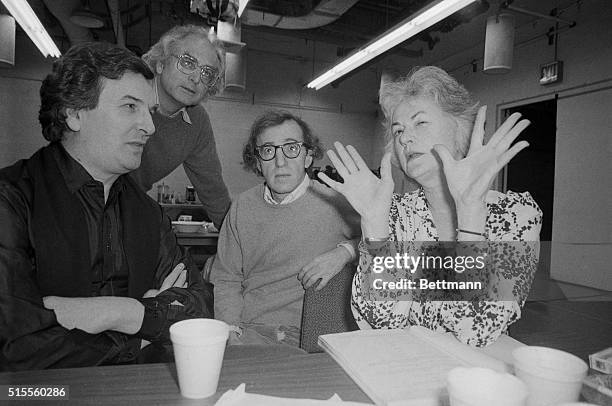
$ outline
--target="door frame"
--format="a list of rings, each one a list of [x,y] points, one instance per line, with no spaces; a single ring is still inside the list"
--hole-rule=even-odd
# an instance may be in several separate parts
[[[496,105],[496,117],[495,130],[504,122],[504,112],[505,110],[521,106],[531,104],[558,99],[558,92],[553,94],[549,94],[519,99],[518,100],[500,103]],[[503,193],[507,193],[507,173],[508,167],[506,164],[503,169],[498,174],[497,178],[494,183],[494,189],[495,189]]]

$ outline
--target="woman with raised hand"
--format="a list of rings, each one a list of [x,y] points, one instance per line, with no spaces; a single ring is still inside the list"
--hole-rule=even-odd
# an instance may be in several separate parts
[[[360,246],[360,261],[352,286],[352,305],[355,318],[361,328],[401,328],[413,325],[420,325],[436,331],[452,332],[459,340],[474,346],[490,345],[513,322],[518,320],[537,267],[542,213],[528,192],[520,193],[509,191],[505,194],[489,190],[497,174],[518,152],[529,145],[524,141],[511,144],[530,123],[517,113],[510,116],[484,145],[485,106],[479,108],[465,88],[440,68],[430,66],[415,69],[407,76],[386,84],[381,89],[380,99],[388,135],[392,138],[394,149],[383,156],[381,164],[381,179],[374,176],[354,147],[335,143],[336,151],[328,151],[328,156],[345,182],[335,182],[320,172],[319,177],[334,189],[343,194],[361,216],[363,240]],[[392,245],[395,252],[409,251],[409,243],[415,241],[446,241],[473,242],[480,247],[487,246],[487,254],[499,260],[485,268],[488,290],[479,300],[447,301],[417,300],[372,300],[368,283],[374,264],[374,257],[380,254],[372,246]],[[402,195],[393,194],[394,184],[391,175],[391,158],[398,162],[404,173],[421,184],[418,190]],[[511,286],[513,300],[501,300],[500,285]],[[503,245],[509,241],[525,242]]]

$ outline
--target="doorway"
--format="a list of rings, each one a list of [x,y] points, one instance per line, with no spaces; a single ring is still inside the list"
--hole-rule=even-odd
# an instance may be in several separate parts
[[[550,279],[550,260],[552,232],[555,162],[556,129],[557,115],[557,98],[549,100],[517,106],[502,110],[502,117],[507,117],[515,112],[520,112],[523,118],[530,120],[531,124],[520,134],[516,141],[525,140],[529,142],[529,147],[520,152],[505,168],[504,177],[504,191],[511,190],[518,192],[528,191],[540,207],[543,213],[543,220],[540,235],[540,260],[536,278]]]

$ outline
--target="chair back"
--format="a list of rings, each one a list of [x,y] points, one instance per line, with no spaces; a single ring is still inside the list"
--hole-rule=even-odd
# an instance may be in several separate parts
[[[216,256],[212,255],[207,258],[201,271],[202,279],[205,281],[210,282],[210,276],[212,268],[212,266]]]
[[[317,344],[319,335],[357,330],[358,326],[354,320],[351,309],[351,290],[353,277],[355,270],[355,263],[350,263],[329,281],[323,289],[316,292],[315,288],[318,284],[306,290],[304,297],[301,326],[300,347],[310,353],[323,351]]]

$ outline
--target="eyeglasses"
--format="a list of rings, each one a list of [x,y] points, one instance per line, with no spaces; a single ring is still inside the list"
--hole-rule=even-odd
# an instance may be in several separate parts
[[[277,149],[281,149],[283,153],[286,158],[293,159],[299,156],[304,142],[290,142],[280,145],[274,145],[268,144],[256,147],[257,155],[264,161],[269,161],[275,158]]]
[[[216,84],[220,76],[218,68],[208,65],[199,65],[197,59],[194,58],[187,54],[183,54],[179,56],[175,55],[170,55],[177,58],[177,69],[186,75],[190,75],[200,69],[200,79],[205,86],[212,87]]]

